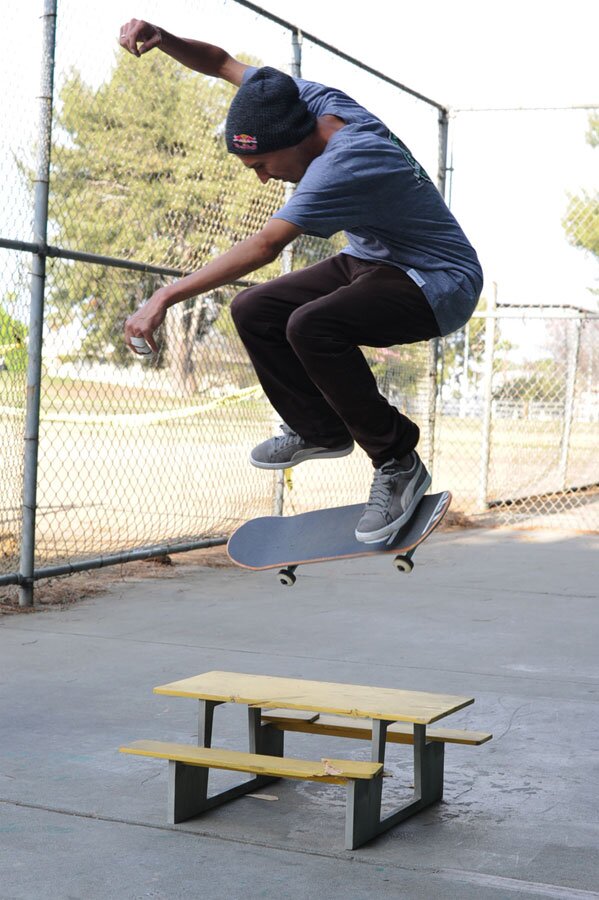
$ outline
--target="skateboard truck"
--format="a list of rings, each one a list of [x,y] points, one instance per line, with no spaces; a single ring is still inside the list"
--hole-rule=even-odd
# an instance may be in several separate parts
[[[280,584],[284,586],[291,586],[295,585],[297,578],[295,572],[298,567],[297,565],[291,565],[279,570],[277,576]],[[407,553],[403,555],[397,555],[394,559],[393,563],[397,571],[402,573],[409,574],[413,571],[414,567],[411,557],[413,553]]]

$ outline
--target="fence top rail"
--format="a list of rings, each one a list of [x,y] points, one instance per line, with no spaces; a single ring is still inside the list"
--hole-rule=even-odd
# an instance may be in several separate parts
[[[462,113],[530,112],[546,112],[569,111],[581,110],[586,111],[591,111],[599,109],[599,103],[580,104],[539,106],[521,106],[499,107],[451,107],[450,111],[452,115]]]
[[[493,311],[484,310],[473,312],[472,319],[505,319],[509,318],[516,319],[526,318],[531,319],[551,319],[599,321],[599,313],[575,307],[558,307],[554,306],[538,307],[524,306],[520,307],[500,307]]]
[[[310,42],[386,82],[419,100],[435,108],[445,115],[449,115],[449,107],[423,94],[412,89],[407,86],[328,43],[307,32],[290,22],[278,16],[247,0],[233,0],[238,4],[285,28],[306,39]]]

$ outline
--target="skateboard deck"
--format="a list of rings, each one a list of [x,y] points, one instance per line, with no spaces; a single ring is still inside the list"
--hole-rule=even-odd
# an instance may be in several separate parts
[[[278,573],[281,584],[293,584],[295,580],[294,572],[299,565],[388,553],[396,553],[395,563],[397,570],[411,572],[413,565],[411,558],[415,550],[441,522],[451,504],[451,492],[445,492],[423,496],[410,520],[390,540],[373,543],[364,543],[356,540],[354,530],[365,504],[323,509],[291,516],[265,516],[248,521],[235,531],[228,542],[227,551],[231,560],[241,567],[257,570],[285,567]]]

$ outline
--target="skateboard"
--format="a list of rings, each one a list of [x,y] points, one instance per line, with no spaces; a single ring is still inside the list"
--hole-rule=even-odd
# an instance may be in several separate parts
[[[227,552],[231,560],[239,566],[254,570],[279,569],[278,578],[281,585],[290,586],[296,583],[295,571],[299,565],[389,553],[395,553],[394,564],[399,572],[410,573],[414,567],[412,557],[416,549],[440,523],[448,510],[452,497],[449,491],[423,496],[410,520],[395,533],[385,540],[374,543],[364,543],[356,540],[354,530],[365,504],[322,509],[291,516],[269,516],[253,519],[240,526],[229,539]]]

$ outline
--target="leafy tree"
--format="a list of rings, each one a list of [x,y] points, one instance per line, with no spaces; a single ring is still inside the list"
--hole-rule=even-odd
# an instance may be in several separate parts
[[[24,373],[27,368],[27,329],[25,325],[12,317],[5,307],[9,305],[15,299],[9,294],[6,305],[0,304],[0,370],[8,371],[14,373]]]
[[[476,394],[480,386],[484,366],[486,321],[485,317],[473,317],[463,328],[443,338],[441,345],[441,380],[445,393],[449,392],[454,399],[463,398],[467,395]],[[504,338],[496,340],[494,351],[496,358],[506,357],[514,345]],[[484,312],[488,307],[486,296],[482,296],[477,307],[477,312]]]
[[[528,404],[532,401],[543,402],[563,402],[565,395],[565,381],[559,368],[553,359],[542,359],[532,362],[528,361],[526,373],[518,372],[512,376],[505,379],[504,383],[493,392],[493,399]]]
[[[597,339],[599,335],[599,321],[593,318],[583,319],[579,321],[555,320],[546,324],[545,333],[545,347],[549,356],[558,368],[560,380],[565,383],[569,366],[576,362],[576,386],[578,391],[597,392],[599,383],[599,354],[597,350]],[[576,337],[575,329],[579,329],[577,354],[574,358]]]
[[[428,357],[424,343],[408,345],[394,346],[387,348],[367,348],[365,354],[370,364],[377,381],[381,393],[392,403],[403,409],[407,408],[406,404],[414,402],[420,392],[428,367]]]
[[[453,396],[458,399],[466,389],[466,382],[471,383],[479,378],[482,370],[485,347],[485,318],[472,318],[465,327],[445,337],[441,343],[441,381],[444,386],[451,386]],[[486,307],[486,301],[483,297],[478,307],[479,311]]]
[[[159,52],[151,54],[137,64],[122,52],[109,80],[94,92],[74,70],[61,90],[52,158],[50,209],[51,241],[64,247],[191,271],[257,230],[283,201],[282,184],[264,186],[226,151],[223,135],[225,115],[235,90],[232,85],[191,72]],[[162,276],[93,265],[59,261],[50,266],[50,315],[54,326],[80,316],[87,330],[84,352],[103,355],[112,344],[114,360],[127,364],[133,359],[121,339],[123,320],[164,282]],[[200,336],[213,318],[214,302],[224,302],[225,292],[215,292],[207,304],[200,299],[177,305],[170,310],[165,327],[166,363],[191,391],[194,386],[194,349],[198,332]],[[278,274],[277,262],[263,271],[262,278]]]
[[[599,191],[583,191],[578,195],[571,196],[563,223],[569,242],[574,246],[590,252],[599,262]],[[595,148],[599,146],[599,114],[595,113],[589,116],[589,126],[586,138],[589,145]]]

